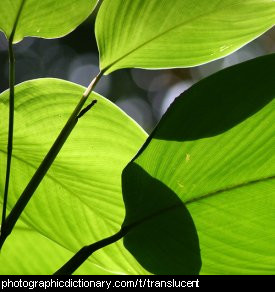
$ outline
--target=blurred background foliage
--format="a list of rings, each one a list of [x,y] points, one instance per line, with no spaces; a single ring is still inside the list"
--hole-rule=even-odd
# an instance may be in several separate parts
[[[177,96],[199,80],[223,68],[263,55],[275,52],[275,27],[262,36],[231,55],[225,58],[206,64],[192,68],[182,69],[160,70],[123,69],[103,77],[95,90],[115,103],[140,124],[149,134],[170,104]],[[73,32],[64,38],[48,40],[35,38],[26,38],[20,43],[15,45],[16,65],[16,84],[31,79],[50,77],[65,79],[87,87],[91,80],[98,72],[98,52],[94,34],[95,12],[86,21]],[[0,93],[8,88],[8,44],[2,32],[0,32]],[[256,75],[262,72],[255,72]]]

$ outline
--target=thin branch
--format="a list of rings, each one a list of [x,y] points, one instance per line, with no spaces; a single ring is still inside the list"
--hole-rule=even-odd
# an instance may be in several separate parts
[[[57,271],[53,274],[56,275],[70,275],[81,265],[96,251],[113,243],[119,240],[125,236],[128,232],[128,228],[124,227],[117,233],[111,236],[92,244],[84,247],[79,250],[74,256]]]
[[[11,165],[13,145],[14,120],[14,97],[15,75],[15,61],[13,47],[13,42],[16,30],[19,20],[22,11],[25,4],[26,0],[22,0],[21,4],[18,11],[11,34],[9,38],[9,85],[10,89],[9,96],[9,117],[8,136],[7,151],[6,172],[5,185],[4,189],[3,206],[2,211],[1,230],[2,234],[5,227],[6,211],[7,206],[10,176]]]
[[[176,204],[166,208],[153,213],[137,221],[127,225],[123,224],[121,230],[117,233],[111,236],[104,239],[82,248],[67,262],[57,271],[53,275],[70,275],[82,265],[94,252],[115,242],[121,239],[128,234],[129,231],[143,223],[157,216],[159,216],[166,212],[182,206],[181,204]]]
[[[13,141],[14,119],[14,95],[15,73],[15,62],[12,42],[10,40],[9,42],[9,85],[10,89],[9,96],[9,118],[8,135],[7,152],[6,173],[5,184],[3,202],[2,216],[1,227],[1,233],[3,230],[6,217],[6,212],[8,196],[9,184],[10,176],[11,164],[13,145]]]
[[[76,125],[78,121],[78,116],[81,110],[88,98],[94,88],[102,76],[104,72],[102,71],[94,78],[84,93],[82,97],[62,130],[49,151],[28,184],[13,208],[10,213],[5,222],[5,227],[2,231],[0,238],[0,249],[1,249],[6,239],[11,232],[15,225],[18,219],[36,190],[42,180],[46,174],[58,154],[72,131]]]

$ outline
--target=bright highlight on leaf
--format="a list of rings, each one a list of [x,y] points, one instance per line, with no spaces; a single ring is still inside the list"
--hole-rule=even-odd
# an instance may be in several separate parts
[[[92,109],[79,119],[79,122],[22,215],[13,233],[8,239],[1,252],[0,259],[0,273],[16,273],[23,274],[52,273],[71,257],[82,246],[91,242],[95,242],[118,231],[125,214],[121,190],[121,174],[123,169],[136,153],[147,137],[146,133],[133,121],[125,114],[108,100],[96,94],[92,94],[87,104],[96,99],[97,103]],[[13,159],[8,209],[12,207],[50,147],[84,91],[83,87],[57,79],[39,79],[19,84],[15,89],[15,129]],[[128,252],[122,248],[122,241],[106,251],[102,251],[81,268],[81,272],[86,274],[103,273],[144,273],[142,269]],[[0,161],[5,162],[7,134],[8,90],[0,95]],[[1,166],[0,177],[0,188],[2,191],[5,171]],[[57,252],[57,256],[49,256]]]
[[[0,28],[5,34],[9,38],[13,30],[17,17],[18,19],[18,23],[16,27],[15,35],[13,41],[15,43],[20,41],[25,37],[29,36],[47,38],[54,38],[63,36],[71,32],[91,14],[98,0],[0,0]],[[22,2],[23,4],[22,11],[19,13]]]
[[[100,65],[102,70],[106,70],[107,74],[118,69],[132,67],[146,68],[150,69],[157,68],[186,67],[198,65],[227,55],[259,36],[275,24],[275,2],[271,0],[175,0],[152,0],[148,1],[142,0],[104,0],[100,8],[96,24],[96,34],[100,55]]]
[[[275,166],[274,132],[275,128],[275,54],[243,63],[219,72],[201,81],[176,99],[134,161],[127,166],[123,173],[123,192],[126,209],[126,219],[123,226],[134,226],[124,240],[125,246],[146,269],[152,273],[194,274],[199,271],[203,274],[274,274],[275,258]]]

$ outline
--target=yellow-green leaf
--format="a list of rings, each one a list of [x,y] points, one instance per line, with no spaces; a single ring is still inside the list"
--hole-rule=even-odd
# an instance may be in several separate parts
[[[135,67],[152,69],[157,68],[186,67],[198,65],[228,55],[259,36],[275,24],[275,1],[270,0],[152,0],[104,0],[98,14],[96,24],[96,34],[100,55],[100,68],[108,73],[123,68]]]
[[[19,0],[0,0],[0,28],[5,34],[7,38],[10,38],[13,30],[15,30],[13,41],[15,43],[20,41],[25,37],[29,36],[47,38],[54,38],[63,36],[71,32],[91,14],[98,0]]]

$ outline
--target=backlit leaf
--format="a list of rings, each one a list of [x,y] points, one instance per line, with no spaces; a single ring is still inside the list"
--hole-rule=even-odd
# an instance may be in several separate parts
[[[201,81],[178,97],[170,107],[155,130],[132,163],[127,166],[123,173],[123,191],[126,208],[125,226],[132,226],[130,232],[124,239],[125,246],[147,270],[153,273],[194,274],[199,272],[203,274],[274,274],[275,258],[275,153],[274,142],[275,120],[275,55],[268,55],[221,71]]]
[[[0,28],[5,34],[8,39],[11,35],[16,23],[16,19],[18,18],[18,22],[16,26],[13,42],[15,43],[20,41],[25,37],[29,36],[47,38],[54,38],[63,36],[72,31],[88,17],[92,12],[98,0],[20,0],[0,0]],[[22,8],[20,12],[20,7]]]
[[[107,74],[118,69],[124,68],[135,67],[152,69],[157,68],[188,67],[202,64],[227,55],[259,36],[275,24],[275,1],[269,0],[162,0],[105,0],[100,8],[96,23],[96,34],[100,55],[100,65],[102,70],[106,70]]]
[[[136,153],[146,138],[146,133],[132,120],[118,108],[109,101],[94,92],[89,99],[98,99],[97,104],[81,118],[52,166],[24,211],[13,233],[7,240],[0,254],[0,273],[14,273],[25,274],[52,273],[64,263],[79,249],[84,245],[97,241],[118,231],[123,220],[125,213],[121,190],[121,171]],[[19,84],[15,89],[15,121],[14,144],[8,205],[9,211],[14,204],[52,144],[58,133],[62,128],[84,91],[83,87],[57,79],[39,79]],[[122,248],[122,241],[105,250],[98,253],[93,257],[80,269],[80,273],[92,274],[109,273],[137,273],[144,271],[128,252]],[[0,159],[1,163],[0,174],[0,189],[3,190],[5,170],[6,143],[7,139],[8,91],[0,95]]]

